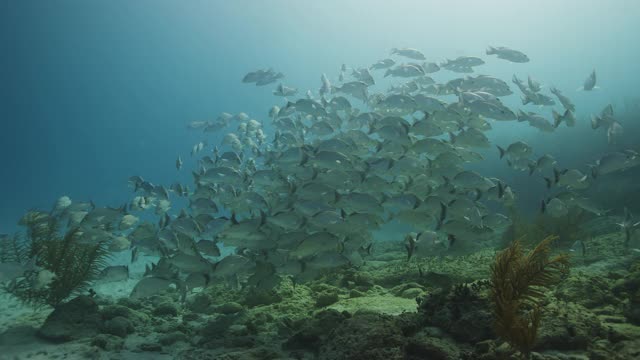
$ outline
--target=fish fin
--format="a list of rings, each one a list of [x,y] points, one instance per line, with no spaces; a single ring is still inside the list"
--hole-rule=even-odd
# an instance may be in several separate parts
[[[436,226],[436,230],[439,230],[443,224],[447,216],[447,205],[442,202],[441,201],[440,206],[441,210],[439,218]]]
[[[450,143],[453,143],[451,144],[455,143],[456,137],[455,133],[454,135],[453,132],[449,132],[450,139]]]
[[[554,110],[552,110],[552,114],[554,121],[554,125],[553,123],[554,128],[558,128],[562,121],[562,116]]]
[[[505,187],[503,182],[502,181],[498,181],[498,198],[501,199],[504,195],[504,194],[506,187]]]
[[[552,180],[546,177],[544,177],[544,181],[545,179],[547,189],[550,189],[551,188],[553,184]]]
[[[558,169],[554,167],[553,171],[554,175],[554,184],[556,184],[558,183],[560,179],[560,175],[561,173]]]
[[[501,160],[503,158],[506,152],[503,148],[497,145],[496,146],[499,151],[500,157]]]

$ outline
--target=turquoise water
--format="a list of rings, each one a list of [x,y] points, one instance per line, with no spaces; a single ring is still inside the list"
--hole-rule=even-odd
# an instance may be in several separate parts
[[[384,1],[333,1],[311,2],[281,1],[193,1],[183,5],[169,1],[59,2],[14,1],[2,3],[0,36],[4,55],[0,61],[0,73],[3,78],[0,135],[0,162],[3,168],[0,225],[4,232],[14,232],[16,219],[28,208],[47,208],[62,194],[74,199],[93,200],[98,204],[115,206],[127,201],[126,178],[137,173],[160,183],[170,183],[177,177],[172,166],[176,154],[187,152],[202,136],[183,130],[186,122],[216,117],[219,112],[246,112],[252,116],[265,118],[268,108],[279,100],[271,96],[271,87],[255,88],[239,82],[247,71],[269,66],[285,73],[285,84],[303,89],[318,89],[320,73],[336,78],[341,64],[365,66],[387,56],[390,47],[416,47],[425,53],[428,61],[438,62],[461,55],[483,55],[487,45],[504,45],[523,50],[533,61],[522,66],[490,58],[480,71],[509,81],[514,72],[524,79],[529,73],[545,85],[556,85],[577,104],[577,118],[585,120],[610,102],[619,108],[627,98],[636,98],[640,69],[635,36],[639,29],[640,6],[631,1],[540,1],[535,3],[502,1],[466,2],[401,1],[394,5]],[[503,143],[515,137],[538,138],[555,151],[567,128],[549,137],[523,126],[508,124],[497,129],[490,135]],[[605,146],[602,135],[592,138],[596,143],[585,148],[580,135],[563,151],[554,153],[568,161],[593,160],[584,155],[595,146]],[[592,69],[597,69],[601,91],[590,93],[575,92]],[[519,100],[516,95],[505,100],[514,106]],[[434,78],[446,78],[451,74],[435,73]]]
[[[118,1],[6,1],[0,4],[0,339],[0,358],[191,359],[549,359],[631,359],[640,357],[640,222],[640,123],[640,45],[640,5],[632,1],[292,1]],[[385,70],[370,70],[376,84],[367,86],[367,101],[340,92],[338,87],[355,79],[352,71],[391,57],[397,64],[423,62],[393,53],[394,48],[414,48],[442,69],[414,78],[384,77]],[[540,82],[539,93],[556,100],[555,106],[524,105],[513,77]],[[523,118],[500,121],[486,108],[539,113],[548,129],[542,131]],[[575,104],[575,127],[567,121],[554,124],[552,111],[565,112],[550,89],[557,88]],[[264,87],[241,81],[247,74],[264,68],[285,76]],[[467,74],[444,69],[446,61],[460,57],[480,57],[483,62]],[[520,64],[487,54],[489,46],[520,50],[531,60]],[[432,78],[435,84],[393,96],[389,87]],[[504,81],[514,94],[503,96],[492,86],[478,86],[482,74]],[[521,321],[505,332],[500,313],[510,305]],[[204,132],[194,124],[222,119],[229,124],[216,132]],[[431,96],[436,110],[416,111],[418,94]],[[297,94],[278,98],[273,93],[279,83],[297,89]],[[581,89],[592,70],[597,73],[596,89]],[[534,165],[544,155],[552,155],[556,162],[538,170]],[[356,123],[358,113],[375,112],[365,124]],[[333,86],[327,95],[321,91],[323,73]],[[533,340],[524,346],[514,334],[533,334]],[[474,134],[480,145],[463,143],[464,135]],[[516,254],[507,266],[498,266],[510,250]],[[443,147],[417,148],[430,139]],[[350,102],[349,108],[338,110],[332,101]],[[174,183],[190,186],[180,197]],[[538,256],[523,257],[538,244]],[[243,144],[235,144],[229,133],[237,134]],[[593,129],[597,117],[608,123]],[[524,291],[508,291],[525,283]]]

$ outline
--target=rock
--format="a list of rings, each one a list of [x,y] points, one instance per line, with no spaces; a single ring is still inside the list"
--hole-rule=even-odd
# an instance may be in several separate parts
[[[598,317],[583,306],[573,303],[563,303],[551,302],[543,308],[543,314],[538,331],[538,338],[537,345],[533,348],[538,351],[543,350],[582,350],[587,348],[594,338],[601,336],[606,337],[607,332],[603,327]]]
[[[129,334],[134,332],[134,328],[133,325],[129,319],[119,316],[117,316],[112,319],[105,322],[102,330],[104,333],[114,335],[123,338]]]
[[[355,313],[359,311],[366,311],[391,315],[398,315],[404,313],[416,313],[418,308],[415,299],[408,299],[387,295],[366,295],[366,296],[354,298],[344,299],[327,307],[341,312],[345,311],[349,313]]]
[[[122,305],[109,305],[102,308],[101,312],[103,320],[110,320],[116,317],[123,317],[129,319],[133,323],[138,324],[145,323],[149,321],[149,316],[141,312],[134,310]]]
[[[452,340],[436,338],[419,334],[411,338],[410,338],[405,350],[406,354],[405,359],[410,360],[426,359],[435,360],[439,360],[460,359],[460,351]]]
[[[86,296],[80,296],[60,305],[48,316],[38,333],[42,337],[48,340],[59,342],[64,342],[97,335],[103,324],[102,316],[99,311],[99,306],[92,297]]]
[[[407,344],[407,340],[403,335],[402,330],[392,316],[373,314],[356,314],[355,316],[342,322],[331,332],[321,348],[319,359],[327,360],[332,359],[369,360],[398,360],[405,359],[404,349]]]
[[[177,331],[166,334],[163,334],[163,335],[159,337],[159,343],[163,345],[164,346],[168,346],[180,341],[184,342],[188,342],[188,337],[184,333]]]
[[[91,345],[95,346],[107,351],[117,351],[122,349],[124,345],[124,340],[120,337],[108,334],[100,334],[95,337],[91,340]]]
[[[178,312],[176,305],[170,302],[163,302],[156,307],[154,308],[153,313],[154,315],[159,316],[169,316],[173,317],[177,316]]]
[[[290,357],[284,357],[282,353],[274,349],[263,347],[257,347],[244,350],[233,350],[225,352],[225,353],[215,357],[216,360],[270,360],[287,359]],[[198,357],[198,359],[210,359],[211,357],[203,355],[202,357]]]
[[[193,312],[188,312],[190,313],[184,313],[182,317],[183,321],[198,321],[201,317],[201,315],[197,313]]]
[[[186,304],[187,309],[188,309],[195,313],[207,313],[207,311],[213,302],[211,298],[208,294],[204,293],[198,293],[193,296],[187,297]]]
[[[246,325],[235,324],[230,326],[228,330],[231,335],[236,336],[244,336],[248,335],[248,329]]]
[[[493,323],[493,315],[491,311],[491,304],[488,297],[488,288],[484,283],[477,282],[457,285],[447,292],[443,291],[435,291],[427,295],[420,303],[420,311],[424,316],[427,323],[440,328],[453,336],[456,340],[471,343],[494,338]]]
[[[335,303],[338,302],[339,298],[337,293],[335,292],[331,292],[325,291],[318,294],[317,297],[315,306],[318,307],[325,307]]]
[[[140,301],[125,297],[117,300],[117,304],[131,309],[138,310],[142,309],[143,305]]]
[[[24,325],[13,327],[8,329],[4,332],[0,334],[0,349],[4,347],[25,345],[31,343],[38,342],[43,341],[37,338],[37,334],[38,330],[30,326]]]
[[[162,347],[160,344],[154,343],[142,343],[138,345],[138,349],[139,351],[148,352],[158,352],[162,351]]]
[[[243,306],[240,304],[236,302],[229,302],[216,307],[215,312],[223,314],[234,314],[239,312],[243,310]]]
[[[235,314],[231,315],[221,315],[209,321],[200,331],[200,335],[202,335],[205,342],[211,339],[221,338],[225,336],[228,330],[234,323],[240,319],[239,314]]]
[[[425,291],[424,290],[423,286],[417,283],[413,282],[408,282],[410,283],[403,283],[394,287],[389,291],[396,296],[403,297],[402,294],[407,291],[412,292],[416,292],[416,290],[423,291]]]
[[[589,276],[581,271],[570,275],[570,277],[561,283],[555,293],[556,298],[569,302],[577,303],[589,309],[601,306],[605,304],[617,305],[620,301],[611,293],[611,280],[601,276]]]
[[[345,314],[331,309],[323,310],[317,313],[314,318],[298,323],[287,321],[281,324],[284,329],[280,329],[280,333],[294,331],[296,328],[300,330],[296,332],[282,345],[286,349],[307,349],[311,351],[316,352],[326,337],[332,332],[334,328],[348,318]]]
[[[419,288],[408,288],[410,289],[405,289],[399,296],[407,299],[415,299],[424,296],[424,291]]]
[[[282,297],[279,293],[272,289],[268,290],[253,288],[255,289],[250,290],[245,297],[244,304],[250,308],[261,306],[274,304],[282,301]]]

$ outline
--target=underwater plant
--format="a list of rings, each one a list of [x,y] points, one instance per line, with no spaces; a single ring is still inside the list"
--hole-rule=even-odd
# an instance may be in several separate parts
[[[555,236],[548,236],[526,255],[523,248],[518,240],[513,241],[510,246],[496,255],[495,261],[491,268],[491,298],[494,308],[495,321],[494,326],[497,335],[508,342],[511,347],[521,352],[528,359],[535,344],[542,313],[541,301],[546,290],[561,280],[569,271],[569,255],[563,253],[550,259],[551,243],[559,238]]]
[[[6,235],[0,236],[0,263],[24,263],[28,261],[29,256],[29,250],[21,236],[17,234],[13,236]]]
[[[93,243],[80,242],[81,229],[77,228],[70,229],[61,235],[57,221],[46,213],[31,211],[19,223],[26,227],[26,241],[16,249],[23,256],[22,261],[27,257],[29,262],[33,262],[34,266],[26,270],[22,276],[4,285],[4,290],[24,302],[33,306],[49,305],[55,307],[73,295],[81,293],[106,265],[109,254],[106,242],[100,241]]]

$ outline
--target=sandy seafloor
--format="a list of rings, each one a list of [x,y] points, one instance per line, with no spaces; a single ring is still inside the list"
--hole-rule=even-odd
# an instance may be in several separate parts
[[[286,280],[271,291],[232,290],[221,284],[215,284],[201,292],[190,294],[185,304],[179,302],[177,293],[159,295],[140,301],[129,301],[128,295],[144,271],[144,265],[158,258],[144,256],[130,266],[131,279],[125,282],[94,284],[95,298],[84,298],[85,314],[96,317],[100,323],[74,325],[72,329],[56,323],[49,331],[66,333],[73,339],[62,342],[50,342],[38,332],[52,311],[49,307],[36,310],[24,306],[5,294],[0,295],[0,359],[386,359],[519,359],[493,332],[491,309],[487,296],[486,281],[495,250],[484,250],[467,256],[414,259],[408,264],[401,242],[380,244],[363,268],[333,273],[321,279],[297,286]],[[619,232],[599,235],[586,240],[587,254],[574,256],[570,276],[547,294],[533,359],[640,359],[640,252],[635,238],[632,249],[623,249],[623,235]],[[125,252],[113,258],[115,264],[127,264],[129,254]]]

